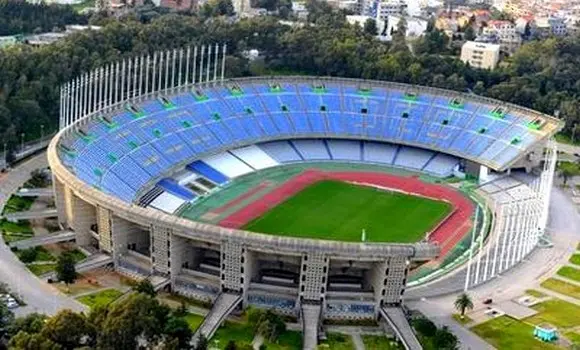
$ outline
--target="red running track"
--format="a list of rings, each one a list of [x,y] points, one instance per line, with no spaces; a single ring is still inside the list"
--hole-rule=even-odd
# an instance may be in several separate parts
[[[258,217],[311,184],[321,180],[330,179],[388,188],[434,199],[447,201],[452,204],[454,208],[453,212],[430,233],[428,237],[429,241],[439,244],[441,248],[441,256],[445,256],[469,231],[471,227],[471,222],[470,218],[474,209],[473,203],[459,192],[446,186],[425,183],[414,177],[401,177],[389,174],[368,172],[326,172],[315,170],[308,170],[291,179],[259,199],[234,213],[220,222],[221,226],[232,228],[239,228]]]

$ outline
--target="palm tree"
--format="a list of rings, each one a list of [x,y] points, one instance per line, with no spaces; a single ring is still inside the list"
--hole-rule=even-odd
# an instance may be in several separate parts
[[[461,318],[463,318],[466,310],[469,309],[469,310],[473,309],[474,305],[469,295],[465,293],[461,293],[457,298],[454,303],[455,308],[459,311],[460,311]]]

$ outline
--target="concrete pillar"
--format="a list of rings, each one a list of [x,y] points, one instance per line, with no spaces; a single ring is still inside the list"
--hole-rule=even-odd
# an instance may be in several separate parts
[[[406,282],[408,264],[407,263],[407,257],[401,256],[397,256],[395,257],[391,257],[388,261],[388,266],[385,271],[385,278],[383,282],[385,289],[385,294],[383,298],[384,305],[400,305]]]
[[[243,246],[241,242],[227,240],[221,244],[221,281],[222,291],[233,291],[246,293],[244,286],[247,278],[245,277],[246,271],[245,265],[247,261],[246,257],[247,249]]]
[[[172,229],[163,226],[155,225],[151,225],[151,256],[154,270],[163,274],[170,274],[170,265],[171,243]]]
[[[302,256],[299,290],[300,299],[311,301],[324,302],[328,278],[329,262],[330,259],[322,253],[316,252],[308,252]]]
[[[96,215],[95,208],[90,204],[84,201],[72,193],[71,194],[70,198],[72,202],[71,210],[72,216],[69,225],[75,232],[76,236],[76,243],[80,246],[86,246],[90,244],[92,238],[90,231],[91,225],[96,224]]]
[[[132,227],[132,223],[123,219],[113,215],[111,222],[111,233],[112,239],[113,255],[115,266],[117,267],[120,256],[126,254],[128,249],[127,245],[128,241],[127,239]]]
[[[96,216],[98,228],[99,242],[99,249],[106,252],[111,253],[113,252],[112,222],[111,217],[112,217],[111,212],[107,209],[101,207],[97,207]]]
[[[55,195],[55,202],[57,210],[59,224],[63,227],[68,227],[67,222],[66,208],[65,195],[65,188],[63,184],[53,175],[53,187]]]
[[[176,277],[181,273],[182,266],[185,260],[185,257],[187,253],[187,239],[173,234],[169,235],[170,242],[170,246],[169,253],[170,251],[169,264],[169,272],[171,279],[172,286],[173,284],[174,286]]]

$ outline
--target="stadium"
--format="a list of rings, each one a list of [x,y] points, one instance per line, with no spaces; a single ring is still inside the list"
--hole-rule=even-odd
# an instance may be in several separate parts
[[[53,176],[60,224],[75,231],[77,244],[93,246],[111,255],[116,270],[136,278],[149,278],[156,284],[188,297],[212,302],[213,306],[198,332],[210,337],[230,311],[250,305],[266,307],[302,320],[305,349],[314,348],[323,319],[384,319],[409,349],[419,345],[400,308],[407,291],[418,296],[449,271],[461,269],[459,284],[447,283],[447,288],[458,290],[482,283],[518,263],[543,240],[556,153],[549,139],[563,127],[558,119],[500,101],[445,90],[380,81],[323,77],[287,76],[225,79],[226,46],[210,45],[155,53],[111,64],[78,77],[61,88],[61,129],[49,146],[48,157]],[[519,177],[510,174],[519,168]]]

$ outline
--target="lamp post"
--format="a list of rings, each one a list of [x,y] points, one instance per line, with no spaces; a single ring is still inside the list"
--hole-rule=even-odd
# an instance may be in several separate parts
[[[41,130],[41,140],[44,140],[44,124],[43,124],[40,126]]]
[[[25,133],[21,133],[21,146],[20,151],[22,152],[24,149],[24,139]]]

